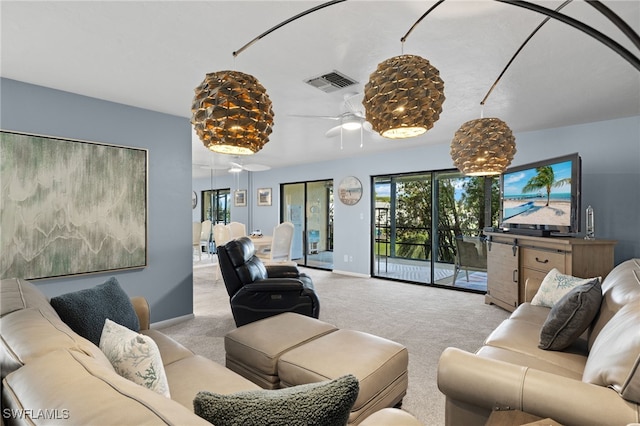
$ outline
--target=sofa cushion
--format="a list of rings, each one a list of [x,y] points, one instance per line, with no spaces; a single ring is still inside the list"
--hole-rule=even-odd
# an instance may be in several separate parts
[[[170,399],[169,387],[161,356],[158,347],[151,338],[135,332],[112,321],[107,319],[104,324],[99,347],[105,354],[118,374],[140,385],[148,388]]]
[[[136,332],[140,329],[139,321],[129,297],[120,286],[116,279],[113,277],[104,283],[89,289],[85,289],[51,298],[51,304],[62,320],[66,323],[76,332],[98,346],[104,323],[107,318]]]
[[[603,328],[594,342],[589,355],[583,374],[583,381],[600,386],[609,387],[615,390],[625,399],[640,404],[640,299],[627,304],[619,310]]]
[[[630,302],[636,300],[640,300],[640,259],[632,259],[621,263],[614,268],[606,277],[602,283],[602,288],[603,298],[600,311],[593,325],[589,338],[589,345],[592,346],[600,331],[613,316],[624,306]]]
[[[37,359],[7,376],[3,382],[3,408],[19,410],[26,416],[36,416],[29,419],[21,418],[19,424],[45,425],[54,424],[101,425],[210,425],[187,408],[150,390],[140,386],[120,376],[112,370],[111,366],[106,367],[94,359],[76,351],[57,350]],[[57,419],[52,419],[41,415],[45,409]],[[13,424],[11,418],[7,424]]]
[[[66,349],[79,351],[95,358],[99,362],[106,366],[111,367],[110,363],[96,346],[72,331],[69,327],[56,316],[50,315],[46,317],[40,309],[28,308],[13,312],[0,318],[0,329],[2,330],[0,360],[0,369],[3,378],[8,374],[25,364],[52,351]]]
[[[219,394],[232,394],[237,392],[262,389],[259,386],[220,364],[199,355],[193,355],[164,366],[167,375],[172,399],[193,411],[193,402],[198,392],[204,390]]]
[[[551,308],[566,294],[575,287],[590,282],[594,278],[580,278],[560,273],[555,267],[550,271],[549,271],[543,280],[537,292],[531,301],[532,305],[546,306]]]
[[[540,341],[539,348],[547,350],[563,350],[572,344],[587,329],[594,319],[600,308],[602,296],[599,279],[594,279],[588,283],[575,287],[558,301],[550,311],[547,319],[543,325],[540,334]]]
[[[194,412],[211,423],[240,426],[259,426],[269,424],[275,425],[304,426],[308,425],[327,426],[343,425],[347,423],[351,409],[358,395],[359,388],[358,381],[353,375],[347,375],[333,380],[302,385],[283,389],[247,391],[229,395],[220,395],[205,391],[199,392],[194,400]]]
[[[60,318],[51,306],[47,297],[32,283],[26,280],[16,278],[0,279],[0,317],[22,309],[31,308],[37,308],[47,317]]]

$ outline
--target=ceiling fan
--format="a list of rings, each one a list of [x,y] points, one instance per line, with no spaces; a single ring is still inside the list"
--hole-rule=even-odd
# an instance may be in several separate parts
[[[256,172],[269,170],[271,167],[266,165],[254,163],[247,164],[243,164],[243,163],[238,156],[234,156],[232,160],[225,161],[219,162],[213,161],[213,164],[194,164],[194,166],[199,166],[200,168],[214,170],[226,170],[230,173],[238,173],[244,171]]]
[[[312,115],[301,115],[291,114],[292,117],[308,118],[334,120],[338,122],[338,124],[330,129],[325,134],[326,137],[334,137],[340,135],[343,130],[356,130],[363,129],[367,131],[372,131],[371,125],[366,121],[364,112],[356,108],[351,100],[359,94],[352,92],[344,95],[343,108],[344,112],[334,116]]]

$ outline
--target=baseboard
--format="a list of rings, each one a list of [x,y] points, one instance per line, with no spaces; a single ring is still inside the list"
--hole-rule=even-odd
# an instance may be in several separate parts
[[[150,326],[151,329],[154,329],[163,328],[175,325],[194,318],[195,317],[193,313],[191,314],[185,315],[178,317],[173,318],[166,320],[161,321],[152,323]]]
[[[350,276],[362,278],[371,278],[371,275],[369,274],[365,274],[347,271],[335,270],[335,268],[332,272],[337,274]]]

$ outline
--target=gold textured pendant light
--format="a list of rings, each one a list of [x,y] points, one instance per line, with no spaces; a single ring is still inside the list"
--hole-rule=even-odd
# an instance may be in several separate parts
[[[374,130],[384,137],[394,139],[413,137],[423,134],[434,125],[442,111],[442,105],[445,99],[444,92],[444,83],[439,75],[439,71],[425,59],[419,56],[403,54],[383,61],[370,76],[369,82],[364,87],[364,103],[366,120],[371,124]]]
[[[192,117],[191,121],[198,136],[206,147],[212,151],[225,154],[242,155],[249,155],[258,152],[269,140],[272,129],[274,115],[271,101],[264,88],[255,77],[238,71],[220,71],[207,74],[202,83],[196,88],[192,106]]]
[[[451,156],[456,167],[463,173],[470,176],[495,175],[501,174],[510,164],[516,152],[515,138],[507,124],[498,118],[481,118],[466,122],[456,132],[451,144]]]

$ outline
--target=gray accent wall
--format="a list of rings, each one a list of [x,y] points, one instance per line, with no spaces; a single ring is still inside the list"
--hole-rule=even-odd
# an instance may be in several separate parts
[[[190,208],[191,180],[191,127],[188,119],[132,107],[3,78],[0,81],[0,129],[148,149],[148,267],[141,269],[33,281],[49,297],[98,285],[114,275],[130,296],[139,295],[146,297],[150,305],[152,323],[191,314],[193,310],[193,288]]]
[[[596,238],[618,240],[615,250],[615,264],[640,255],[640,116],[632,117],[536,131],[516,133],[517,153],[511,165],[515,166],[578,152],[582,159],[582,211],[590,204],[595,209],[595,226]],[[280,183],[333,179],[335,188],[343,177],[350,175],[356,176],[363,184],[363,197],[358,204],[350,207],[335,201],[334,246],[334,271],[365,275],[370,275],[371,249],[371,176],[385,174],[454,169],[449,153],[450,147],[447,143],[378,154],[368,154],[366,146],[353,157],[337,161],[306,164],[298,166],[248,174],[249,180],[242,189],[249,187],[248,199],[250,206],[240,210],[249,211],[248,229],[259,229],[268,234],[279,221]],[[273,207],[256,206],[256,188],[273,187]],[[193,188],[210,188],[210,180],[196,180]],[[218,177],[219,181],[234,189],[234,182],[228,178]],[[313,140],[311,134],[308,143],[328,143],[325,139]],[[584,234],[584,212],[581,221],[582,237]],[[345,255],[353,261],[344,262]],[[402,141],[394,141],[401,148]],[[236,215],[232,210],[232,221]]]

